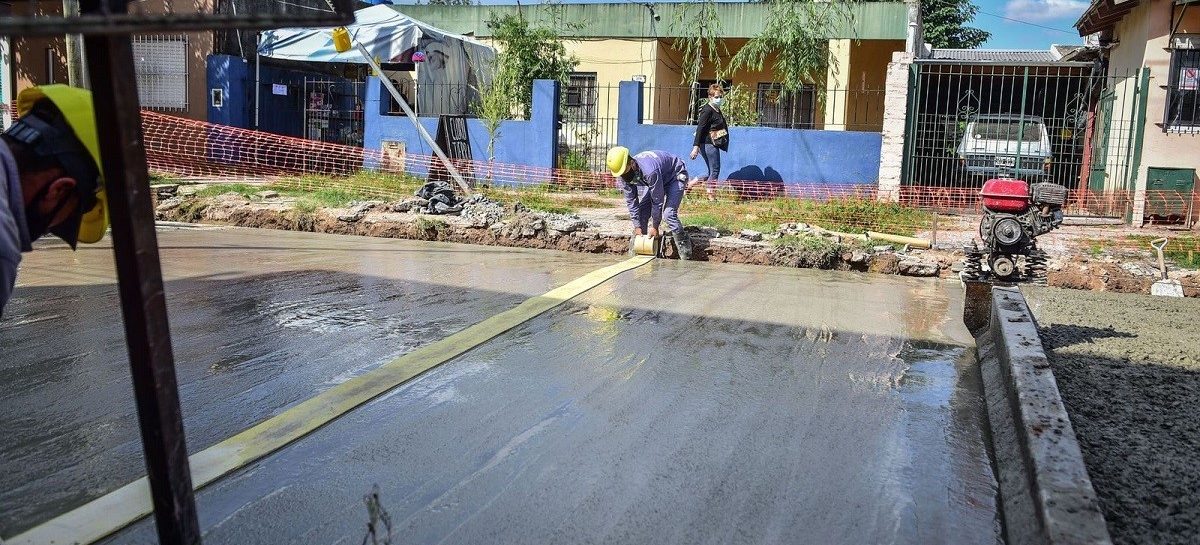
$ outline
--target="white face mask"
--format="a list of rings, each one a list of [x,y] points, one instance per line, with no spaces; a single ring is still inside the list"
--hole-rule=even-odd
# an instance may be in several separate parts
[[[718,106],[723,102],[723,97],[717,96],[719,97],[714,97],[710,99],[711,104]]]

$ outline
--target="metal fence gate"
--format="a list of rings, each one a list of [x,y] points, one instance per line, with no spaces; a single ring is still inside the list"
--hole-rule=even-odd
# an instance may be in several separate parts
[[[944,193],[948,200],[972,201],[978,188],[989,178],[1006,177],[1058,183],[1069,188],[1077,212],[1119,217],[1129,212],[1143,125],[1138,120],[1145,93],[1144,74],[1106,75],[1091,63],[1067,63],[1027,66],[917,62],[911,68],[903,177],[904,186]]]
[[[569,85],[563,89],[560,107],[560,127],[558,137],[558,167],[569,170],[600,172],[605,170],[604,160],[607,150],[617,144],[619,87],[610,85],[601,86],[597,84],[596,74],[588,73],[571,74]]]
[[[305,138],[325,142],[362,147],[365,128],[364,116],[365,83],[356,81],[339,81],[312,79],[305,79],[304,84],[303,129]]]

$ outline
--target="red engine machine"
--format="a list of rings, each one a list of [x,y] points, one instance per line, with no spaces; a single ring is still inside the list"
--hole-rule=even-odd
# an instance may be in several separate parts
[[[1068,190],[1062,185],[1046,182],[1036,183],[1031,186],[1025,181],[1013,179],[992,179],[985,182],[981,191],[984,209],[979,231],[983,244],[982,248],[974,241],[965,249],[966,261],[962,276],[966,280],[1032,281],[1045,284],[1047,270],[1048,256],[1036,246],[1036,237],[1059,227],[1063,220],[1062,207],[1066,201]]]

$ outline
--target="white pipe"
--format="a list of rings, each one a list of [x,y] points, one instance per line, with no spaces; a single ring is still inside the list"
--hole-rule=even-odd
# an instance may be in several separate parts
[[[428,144],[449,172],[451,176],[461,188],[465,195],[473,194],[470,187],[454,166],[446,155],[420,123],[419,119],[396,88],[383,72],[381,68],[363,45],[356,40],[355,44],[363,57],[372,68],[391,95],[397,102],[418,131],[423,140]]]

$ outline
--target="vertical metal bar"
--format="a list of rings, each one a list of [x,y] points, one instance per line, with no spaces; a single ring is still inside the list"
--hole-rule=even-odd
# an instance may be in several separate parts
[[[1017,149],[1015,163],[1016,178],[1021,178],[1020,174],[1022,163],[1022,151],[1024,136],[1027,97],[1029,82],[1029,67],[1025,66],[1022,82],[1021,104],[1019,129],[1017,137]]]
[[[197,519],[176,379],[168,320],[143,143],[136,77],[129,67],[133,65],[132,42],[128,35],[85,36],[85,52],[92,80],[95,109],[111,223],[121,305],[148,476],[159,539],[162,545],[191,545],[201,543]],[[127,0],[82,0],[83,13],[125,12]]]
[[[261,91],[261,84],[260,80],[261,70],[261,57],[256,44],[255,57],[254,99],[254,130],[260,130],[260,113]],[[306,104],[307,97],[301,97],[305,104]],[[261,39],[261,32],[258,37]]]

